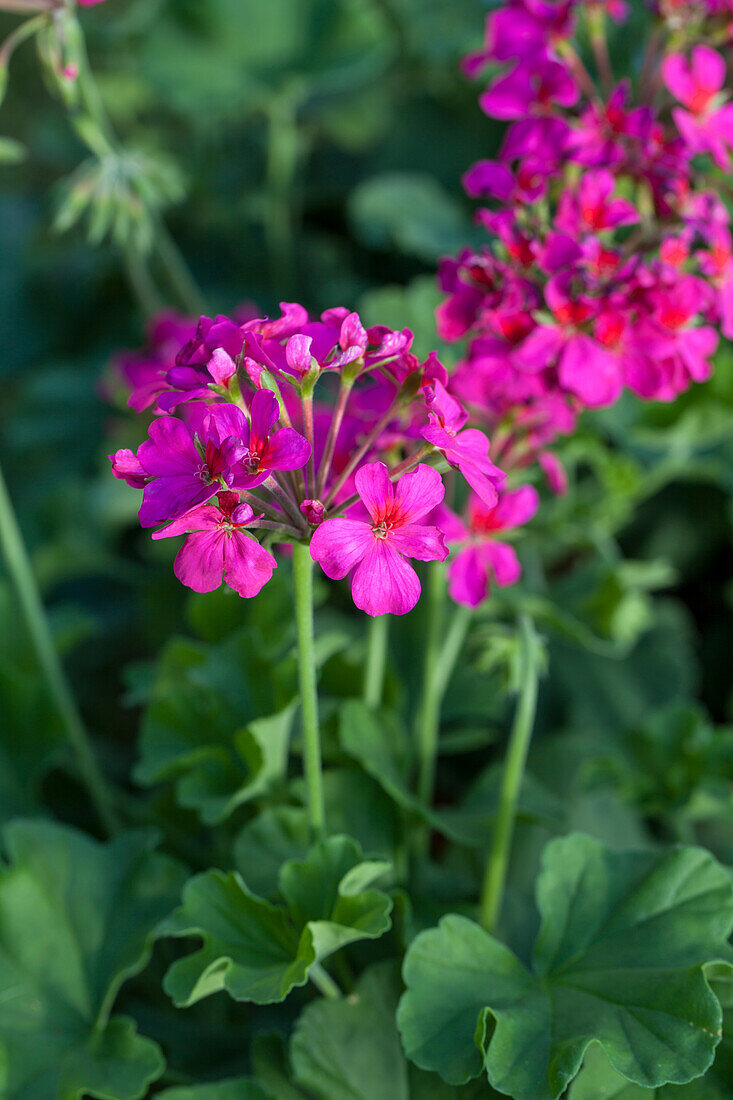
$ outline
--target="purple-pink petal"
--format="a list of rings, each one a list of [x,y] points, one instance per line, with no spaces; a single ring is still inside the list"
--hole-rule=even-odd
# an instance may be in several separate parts
[[[273,433],[261,455],[261,465],[268,469],[281,470],[293,470],[302,468],[309,460],[311,452],[311,446],[307,440],[292,428],[283,428]]]
[[[443,561],[449,556],[443,532],[434,526],[409,523],[407,525],[392,529],[389,533],[387,539],[388,544],[401,554],[422,561]]]
[[[365,522],[339,518],[324,521],[314,532],[310,545],[311,556],[331,579],[342,579],[366,556],[375,540],[370,524]]]
[[[355,473],[355,481],[356,489],[372,519],[375,523],[379,523],[392,508],[394,501],[394,488],[390,480],[388,470],[385,464],[377,462],[364,465]]]
[[[487,598],[489,591],[489,574],[486,559],[478,547],[470,546],[460,552],[450,564],[447,573],[450,597],[457,603],[473,608],[477,607]]]
[[[420,463],[414,470],[403,475],[396,486],[394,498],[395,504],[395,523],[399,519],[400,525],[409,524],[426,515],[443,501],[445,490],[440,474],[432,467]]]
[[[163,416],[153,421],[149,429],[149,439],[142,443],[138,451],[138,457],[145,470],[153,477],[165,477],[193,471],[200,465],[201,460],[190,432],[179,419],[169,416]]]
[[[274,557],[253,538],[242,532],[236,530],[226,535],[223,548],[223,565],[224,579],[231,588],[244,598],[251,598],[257,595],[265,584],[270,580],[277,563]]]
[[[403,615],[413,609],[420,596],[420,582],[414,570],[386,540],[372,538],[372,545],[354,572],[352,583],[352,595],[356,606],[371,616],[387,614]]]

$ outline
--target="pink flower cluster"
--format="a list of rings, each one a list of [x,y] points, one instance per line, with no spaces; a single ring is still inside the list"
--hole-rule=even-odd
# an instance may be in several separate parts
[[[186,536],[175,562],[176,576],[195,591],[211,591],[225,582],[243,597],[255,596],[272,575],[277,560],[263,543],[306,542],[328,577],[339,579],[352,572],[352,595],[357,606],[371,615],[409,612],[420,596],[420,580],[408,560],[443,561],[448,554],[439,511],[445,491],[440,471],[454,469],[464,476],[483,515],[502,514],[504,476],[491,459],[487,435],[466,425],[468,413],[447,389],[448,375],[434,353],[421,363],[411,351],[412,333],[378,326],[366,329],[357,314],[343,308],[329,309],[315,321],[296,303],[281,303],[282,315],[274,320],[250,316],[201,318],[197,324],[170,314],[153,323],[148,350],[119,357],[116,369],[131,391],[128,404],[138,412],[149,408],[153,417],[147,439],[135,453],[125,448],[110,456],[115,475],[143,492],[140,521],[144,528],[158,527],[152,538]]]
[[[556,489],[562,488],[562,472],[547,448],[559,434],[570,432],[581,409],[610,405],[626,387],[643,399],[670,401],[693,382],[707,380],[720,334],[733,338],[733,249],[728,210],[721,200],[715,170],[729,170],[733,148],[733,119],[724,56],[710,44],[730,41],[733,0],[664,0],[655,6],[657,24],[635,84],[613,77],[606,35],[611,24],[625,22],[630,6],[617,0],[509,0],[487,17],[484,49],[466,59],[465,70],[470,76],[492,63],[493,80],[479,100],[487,115],[509,123],[498,157],[475,164],[463,178],[468,194],[485,201],[476,218],[491,234],[486,247],[442,262],[439,281],[447,296],[436,314],[441,336],[450,342],[469,336],[468,350],[449,387],[501,446],[493,454],[505,469],[539,460]],[[594,59],[585,65],[577,41],[589,41]]]

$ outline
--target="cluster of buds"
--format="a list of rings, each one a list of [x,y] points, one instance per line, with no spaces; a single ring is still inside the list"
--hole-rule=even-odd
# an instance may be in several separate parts
[[[488,436],[466,425],[468,413],[447,390],[448,373],[433,353],[422,363],[411,351],[412,333],[378,326],[366,329],[357,314],[342,308],[330,309],[313,321],[297,303],[282,303],[279,319],[203,317],[195,325],[172,315],[155,321],[149,351],[119,357],[118,370],[130,389],[129,405],[153,413],[148,438],[135,453],[125,448],[110,456],[115,475],[143,492],[140,521],[144,528],[158,528],[152,537],[187,536],[174,564],[177,577],[195,591],[210,591],[224,582],[245,598],[257,594],[276,568],[276,559],[265,545],[305,542],[329,578],[351,576],[354,603],[370,615],[402,614],[412,609],[420,595],[419,577],[407,560],[445,560],[448,555],[440,510],[445,492],[441,472],[457,469],[488,514],[498,507],[504,476],[491,459]]]
[[[468,194],[485,201],[476,218],[492,235],[485,248],[442,262],[440,279],[447,296],[437,311],[440,334],[450,342],[469,336],[468,351],[451,381],[451,389],[503,446],[493,454],[503,467],[540,461],[555,488],[562,488],[562,474],[548,447],[558,435],[572,431],[579,411],[612,404],[626,387],[645,400],[671,401],[692,382],[707,380],[720,334],[733,337],[733,253],[728,210],[720,198],[733,147],[733,105],[728,101],[726,63],[719,49],[731,40],[732,0],[666,0],[651,7],[657,25],[636,81],[614,79],[607,40],[607,29],[628,19],[628,5],[617,0],[511,0],[487,16],[485,47],[463,63],[469,76],[494,65],[492,82],[479,100],[486,115],[510,123],[497,158],[476,163],[463,178]],[[593,63],[586,67],[578,42],[592,45]]]

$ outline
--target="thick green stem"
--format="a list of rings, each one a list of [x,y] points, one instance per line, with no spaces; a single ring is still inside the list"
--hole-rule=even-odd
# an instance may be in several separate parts
[[[310,967],[309,974],[309,978],[322,994],[325,997],[329,999],[339,999],[343,996],[337,984],[320,963],[315,963]]]
[[[89,739],[63,671],[9,494],[0,469],[0,546],[50,695],[56,708],[71,746],[76,755],[80,771],[100,820],[107,832],[111,834],[117,830],[118,824],[107,784],[97,764]]]
[[[418,742],[418,795],[425,804],[433,803],[439,731],[441,696],[438,690],[438,675],[440,656],[441,633],[446,601],[445,570],[443,564],[435,563],[428,568],[427,599],[427,612],[428,618],[423,670],[422,703],[419,715]]]
[[[389,617],[385,614],[374,618],[369,622],[363,694],[364,700],[369,707],[376,708],[382,704],[389,632]]]
[[[297,169],[300,150],[300,140],[297,117],[298,99],[293,94],[285,93],[270,103],[267,112],[267,173],[268,195],[264,223],[271,275],[274,285],[280,287],[283,294],[289,294],[295,284],[294,232],[293,223],[293,186]]]
[[[450,627],[437,651],[437,658],[429,676],[426,660],[426,679],[424,689],[424,707],[422,721],[419,794],[428,804],[433,800],[439,741],[440,719],[442,704],[458,659],[464,644],[472,618],[472,609],[458,605],[453,612]],[[441,640],[440,625],[441,615],[437,615],[435,626],[438,632],[438,644]],[[441,582],[444,587],[444,580],[441,573]]]
[[[324,836],[326,832],[325,814],[314,645],[313,578],[313,563],[308,545],[297,543],[293,545],[293,565],[295,612],[299,662],[299,679],[303,734],[303,756],[310,820],[314,834],[318,837]]]
[[[538,675],[536,641],[532,620],[527,616],[520,618],[520,676],[519,697],[505,762],[495,826],[482,889],[480,913],[481,925],[490,932],[494,931],[500,914],[505,888],[519,796],[535,719],[538,687]]]

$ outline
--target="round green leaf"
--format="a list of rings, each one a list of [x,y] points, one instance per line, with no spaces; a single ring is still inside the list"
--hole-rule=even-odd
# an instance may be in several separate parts
[[[615,1069],[627,1079],[647,1088],[690,1081],[708,1069],[721,1036],[721,1008],[703,973],[703,966],[720,955],[733,923],[733,893],[729,874],[703,850],[688,848],[666,852],[613,852],[589,837],[577,834],[551,842],[546,848],[536,891],[542,922],[535,947],[533,972],[526,969],[511,951],[470,920],[453,915],[414,940],[403,967],[407,991],[400,1004],[398,1019],[407,1055],[423,1068],[437,1070],[447,1081],[458,1084],[478,1075],[483,1064],[492,1087],[519,1100],[557,1100],[577,1073],[589,1043],[600,1042]]]
[[[137,1035],[133,1021],[109,1016],[121,984],[147,964],[157,925],[178,899],[183,874],[177,864],[153,851],[155,837],[142,833],[127,834],[105,846],[69,828],[47,822],[14,822],[4,830],[9,863],[0,869],[0,1060],[3,1100],[81,1100],[81,1096],[110,1100],[138,1100],[166,1067],[157,1044]]]

